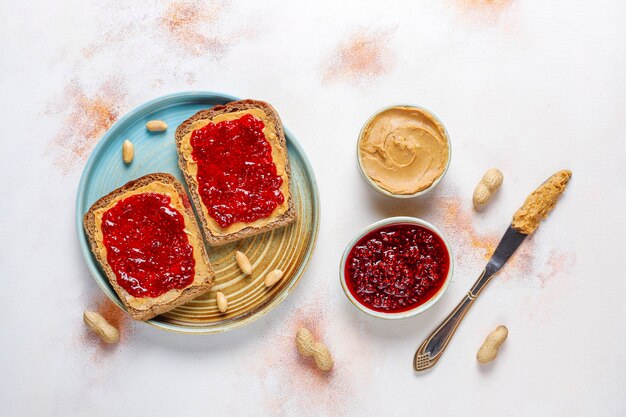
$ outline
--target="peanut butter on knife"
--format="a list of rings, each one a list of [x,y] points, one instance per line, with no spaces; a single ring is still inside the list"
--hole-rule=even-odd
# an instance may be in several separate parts
[[[515,230],[528,235],[534,232],[542,221],[554,207],[565,188],[573,173],[568,170],[561,170],[554,174],[527,197],[522,207],[513,216],[512,226]]]

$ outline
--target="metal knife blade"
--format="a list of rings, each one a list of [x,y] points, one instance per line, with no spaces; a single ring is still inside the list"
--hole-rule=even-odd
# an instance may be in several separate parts
[[[505,232],[500,241],[493,254],[489,260],[481,276],[467,294],[472,298],[475,299],[482,290],[491,280],[494,275],[499,271],[515,252],[528,235],[520,232],[515,229],[510,225]]]

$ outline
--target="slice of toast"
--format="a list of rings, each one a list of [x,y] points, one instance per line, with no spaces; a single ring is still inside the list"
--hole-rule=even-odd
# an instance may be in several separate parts
[[[214,276],[203,241],[202,236],[186,193],[181,183],[173,175],[162,173],[154,173],[142,177],[130,182],[106,195],[93,204],[89,210],[84,216],[84,228],[89,238],[92,251],[100,264],[113,288],[125,306],[128,312],[134,319],[144,321],[171,310],[208,291],[211,287]],[[103,235],[101,226],[103,214],[113,207],[119,202],[133,195],[145,193],[167,194],[170,198],[170,207],[175,208],[184,218],[184,231],[187,235],[188,241],[193,248],[193,256],[195,263],[193,281],[185,287],[180,289],[173,288],[156,297],[135,297],[125,290],[118,282],[118,278],[107,259],[107,250],[103,242]]]
[[[296,217],[296,213],[292,194],[290,188],[291,174],[286,141],[282,123],[275,109],[267,103],[254,100],[242,100],[216,106],[207,110],[200,111],[184,122],[177,128],[175,136],[180,168],[184,174],[193,203],[204,230],[207,242],[211,245],[219,245],[234,241],[284,226],[294,221]],[[211,123],[218,123],[222,121],[237,119],[247,114],[251,114],[264,122],[263,134],[272,147],[272,157],[278,173],[284,179],[280,188],[285,200],[267,218],[261,218],[249,223],[241,222],[236,222],[224,228],[211,216],[200,195],[197,174],[197,164],[192,155],[191,135],[195,131]]]

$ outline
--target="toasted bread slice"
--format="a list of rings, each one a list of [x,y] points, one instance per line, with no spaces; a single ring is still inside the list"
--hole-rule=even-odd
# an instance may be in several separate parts
[[[187,195],[181,183],[173,175],[162,173],[156,173],[147,175],[130,182],[106,195],[96,202],[92,206],[84,216],[84,228],[89,238],[92,251],[99,262],[113,288],[125,306],[129,314],[135,319],[144,321],[171,310],[208,291],[212,284],[214,273],[211,267],[199,228]],[[107,250],[103,242],[103,235],[101,227],[103,214],[121,201],[135,194],[155,193],[168,195],[171,199],[170,206],[177,210],[183,217],[185,230],[189,243],[193,248],[193,256],[195,263],[193,281],[187,286],[181,289],[171,289],[157,297],[135,297],[118,284],[118,280],[116,274],[107,260]]]
[[[177,128],[175,136],[180,168],[184,174],[193,203],[204,230],[207,242],[212,245],[219,245],[234,241],[284,226],[295,220],[296,214],[293,198],[290,188],[290,167],[285,136],[281,120],[273,107],[266,102],[251,100],[243,100],[216,106],[207,110],[200,111],[184,122]],[[215,219],[210,216],[206,206],[201,198],[197,176],[198,166],[192,155],[191,135],[194,131],[203,127],[210,123],[218,123],[222,121],[238,119],[248,113],[264,122],[263,132],[265,139],[271,144],[273,161],[283,181],[280,189],[284,197],[283,203],[279,206],[266,218],[261,218],[249,223],[241,222],[236,222],[226,227],[220,226]]]

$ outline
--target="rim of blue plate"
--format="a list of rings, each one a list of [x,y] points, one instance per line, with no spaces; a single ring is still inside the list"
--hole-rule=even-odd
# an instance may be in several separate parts
[[[93,259],[89,242],[83,227],[83,221],[85,202],[85,186],[95,165],[99,153],[111,136],[115,136],[127,123],[135,118],[152,113],[155,109],[178,103],[182,100],[192,101],[199,100],[221,100],[225,103],[240,100],[238,97],[223,93],[207,91],[184,91],[158,97],[132,109],[114,123],[100,139],[92,151],[84,167],[79,181],[75,206],[76,228],[82,254],[93,277],[97,284],[118,307],[125,311],[125,307],[106,279]],[[316,246],[319,231],[320,213],[320,206],[319,195],[316,177],[310,161],[301,145],[288,128],[284,127],[285,135],[290,146],[297,151],[305,166],[310,179],[314,206],[312,242],[307,249],[304,260],[295,272],[294,276],[284,290],[268,303],[253,313],[235,321],[216,326],[198,327],[176,325],[152,319],[145,322],[155,327],[177,333],[192,334],[209,334],[223,332],[245,326],[270,312],[288,296],[295,287],[306,270]]]

